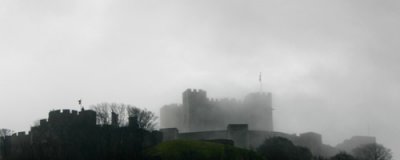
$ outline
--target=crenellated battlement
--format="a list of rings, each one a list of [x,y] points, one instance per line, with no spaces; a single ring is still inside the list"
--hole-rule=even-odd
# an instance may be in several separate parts
[[[248,94],[245,98],[245,100],[249,100],[253,101],[255,100],[260,101],[258,100],[270,101],[272,96],[272,94],[268,92],[269,93],[261,92],[256,92]]]
[[[209,101],[210,104],[219,105],[238,105],[242,104],[242,101],[240,100],[238,100],[234,98],[210,98]]]
[[[62,112],[64,114],[70,114],[71,113],[69,109],[63,109]]]
[[[75,115],[72,115],[70,110],[66,109],[62,109],[64,110],[58,110],[50,111],[49,113],[48,122],[51,124],[63,124],[73,120],[74,119],[75,119],[79,116]]]
[[[113,126],[103,125],[96,125],[96,112],[92,110],[84,110],[78,111],[66,109],[50,111],[48,119],[41,119],[38,124],[33,125],[29,132],[20,132],[14,133],[10,136],[0,137],[0,160],[20,159],[102,159],[110,155],[119,155],[121,150],[125,150],[135,146],[140,145],[144,148],[156,145],[160,142],[162,137],[161,132],[155,131],[150,132],[137,126],[134,128],[126,126],[121,127],[116,123],[118,119],[117,114],[113,113]],[[83,145],[84,146],[95,148],[95,150],[89,150],[88,155],[81,155]],[[134,122],[131,117],[129,120],[136,123],[130,125],[138,124],[136,116]],[[133,159],[136,157],[127,157],[119,157],[121,159]],[[134,150],[134,155],[138,155],[139,151]],[[110,146],[113,148],[111,151]]]
[[[49,112],[49,114],[48,121],[41,121],[41,127],[43,123],[43,126],[50,124],[52,126],[59,126],[76,124],[81,123],[79,124],[92,125],[96,125],[96,114],[94,111],[90,110],[83,110],[79,112],[76,110],[62,109],[64,110],[54,110]]]
[[[49,116],[54,115],[56,115],[61,114],[61,110],[53,110],[49,112]]]
[[[22,131],[21,132],[13,133],[12,135],[6,136],[4,137],[7,138],[11,138],[11,137],[15,139],[15,138],[28,136],[29,134],[30,133],[26,134],[26,132]]]
[[[183,92],[183,105],[190,108],[189,106],[196,104],[206,104],[208,101],[207,95],[205,91],[200,89],[188,89]]]
[[[26,132],[22,131],[23,132],[19,132],[18,131],[17,136],[25,136],[26,134]]]
[[[193,89],[189,88],[184,92],[195,93],[205,93],[207,92],[201,89]]]
[[[77,110],[63,109],[62,110],[58,109],[59,110],[53,110],[49,112],[49,116],[64,115],[78,115],[78,111]]]
[[[207,94],[206,91],[205,91],[201,89],[190,89],[190,88],[186,90],[183,92],[184,97],[185,96],[197,96],[195,95],[206,97]]]
[[[254,129],[272,131],[273,129],[272,101],[271,94],[266,92],[256,92],[248,94],[244,99],[239,100],[232,98],[208,98],[206,91],[199,89],[192,89],[188,88],[182,94],[182,103],[180,106],[172,107],[164,107],[160,109],[161,125],[163,127],[176,127],[186,132],[189,131],[195,131],[208,130],[218,128],[223,128],[228,123],[248,123]],[[168,122],[162,122],[164,121],[170,121]]]

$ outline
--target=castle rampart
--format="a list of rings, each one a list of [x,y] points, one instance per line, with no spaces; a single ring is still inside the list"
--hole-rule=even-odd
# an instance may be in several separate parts
[[[310,132],[298,135],[294,134],[288,134],[280,132],[274,132],[273,120],[272,93],[257,92],[248,94],[242,101],[227,98],[217,99],[207,97],[207,93],[203,90],[186,89],[182,95],[182,104],[166,105],[160,109],[161,124],[161,128],[168,128],[160,130],[164,135],[164,140],[181,139],[210,140],[223,139],[232,140],[235,146],[245,148],[256,148],[262,144],[267,139],[273,137],[283,137],[289,139],[295,144],[309,148],[316,155],[330,156],[337,153],[337,148],[322,144],[322,136],[316,133]]]
[[[138,149],[142,147],[148,147],[157,144],[162,140],[161,133],[157,131],[149,131],[139,128],[137,124],[137,117],[130,117],[131,123],[136,123],[125,127],[121,127],[115,124],[118,115],[114,113],[114,125],[96,125],[96,112],[89,110],[83,110],[79,111],[63,109],[65,110],[54,110],[49,112],[48,120],[44,119],[40,120],[39,125],[31,127],[31,131],[27,133],[23,132],[19,132],[12,135],[0,139],[0,160],[27,159],[43,160],[48,159],[57,159],[61,160],[74,159],[94,159],[98,160],[107,159],[111,156],[116,155],[122,155],[120,152],[130,153],[130,155],[123,155],[127,159],[134,159],[135,154],[141,154]]]
[[[232,140],[235,147],[250,149],[254,149],[261,145],[266,139],[274,137],[282,137],[290,140],[296,145],[303,146],[309,148],[314,155],[319,155],[327,157],[332,156],[338,152],[338,150],[330,146],[323,144],[321,137],[319,134],[311,132],[300,134],[299,136],[295,134],[289,134],[280,132],[257,130],[249,130],[249,126],[246,124],[229,124],[225,130],[213,130],[209,131],[189,132],[181,132],[175,128],[167,128],[159,130],[163,133],[163,141],[179,139],[206,140]]]
[[[160,109],[161,128],[169,128],[174,127],[184,132],[192,132],[212,130],[220,130],[225,128],[229,123],[245,123],[250,125],[251,129],[264,130],[273,131],[272,102],[271,93],[251,93],[245,97],[244,101],[240,101],[235,99],[229,98],[216,99],[207,97],[207,94],[204,90],[188,89],[182,93],[182,105],[166,105]]]
[[[64,109],[62,110],[54,110],[49,112],[49,117],[47,122],[43,121],[43,125],[50,125],[53,127],[59,127],[70,126],[75,124],[79,124],[87,126],[95,126],[96,124],[96,114],[94,111],[90,110],[82,110],[79,112],[75,110]]]

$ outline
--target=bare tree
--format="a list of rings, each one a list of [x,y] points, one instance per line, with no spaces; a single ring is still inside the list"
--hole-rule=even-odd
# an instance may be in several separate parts
[[[143,110],[134,106],[129,106],[128,105],[127,110],[129,117],[133,117],[137,118],[138,126],[140,128],[146,129],[149,130],[154,130],[156,123],[156,121],[158,117],[152,112],[145,109]]]
[[[103,125],[110,124],[110,104],[108,103],[101,103],[94,105],[90,106],[90,108],[96,112],[97,123]]]
[[[386,148],[383,145],[379,144],[374,143],[370,144],[366,144],[354,149],[353,152],[355,156],[358,160],[392,160],[392,154],[390,149]]]
[[[127,120],[126,107],[127,105],[120,103],[122,104],[114,103],[109,103],[103,102],[105,103],[101,103],[94,105],[93,104],[90,108],[96,112],[97,116],[97,123],[102,125],[106,125],[111,123],[111,112],[118,114],[118,118],[117,123],[119,126],[124,125],[126,124]]]
[[[5,129],[4,128],[0,129],[0,137],[2,138],[6,136],[10,136],[13,132],[13,131],[9,129]]]
[[[97,113],[97,118],[98,124],[106,125],[111,123],[111,112],[118,114],[118,122],[117,122],[119,126],[123,126],[127,125],[128,121],[128,117],[136,117],[137,119],[138,127],[141,128],[149,130],[154,130],[156,123],[157,118],[154,113],[145,109],[141,109],[132,105],[125,104],[121,103],[99,103],[101,104],[92,105],[91,108],[92,109]]]

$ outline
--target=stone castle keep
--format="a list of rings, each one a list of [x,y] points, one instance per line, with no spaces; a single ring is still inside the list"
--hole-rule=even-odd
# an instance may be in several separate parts
[[[248,94],[242,102],[232,99],[209,99],[205,91],[201,90],[195,90],[188,89],[182,93],[182,104],[177,104],[167,105],[161,108],[160,113],[160,124],[161,128],[176,128],[183,132],[203,131],[224,129],[229,124],[248,124],[250,129],[256,130],[273,131],[273,125],[272,102],[270,93],[259,92]]]
[[[346,148],[342,147],[333,147],[322,143],[322,135],[312,132],[302,133],[298,135],[273,131],[273,117],[272,98],[270,93],[257,92],[248,94],[242,102],[231,99],[223,99],[219,100],[209,99],[205,91],[201,90],[196,90],[188,89],[182,93],[182,104],[173,104],[164,106],[160,110],[160,130],[163,134],[163,140],[185,139],[204,140],[232,140],[236,147],[251,149],[257,148],[265,139],[277,136],[287,138],[297,145],[309,148],[313,154],[328,157],[335,155],[341,150],[351,151],[351,147]],[[361,144],[375,142],[374,137],[367,137],[368,141],[358,143]],[[353,141],[359,142],[357,139]],[[347,144],[341,145],[346,146]]]

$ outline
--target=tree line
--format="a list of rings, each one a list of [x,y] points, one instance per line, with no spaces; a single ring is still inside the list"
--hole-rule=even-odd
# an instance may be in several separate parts
[[[127,126],[129,122],[129,117],[135,117],[137,120],[137,124],[139,128],[142,128],[148,130],[154,130],[156,125],[156,121],[158,117],[152,112],[146,109],[142,109],[137,107],[133,105],[120,103],[111,103],[103,102],[105,103],[94,104],[96,105],[91,105],[90,108],[91,109],[96,112],[97,117],[97,124],[102,125],[107,125],[111,124],[112,113],[114,113],[118,115],[117,124],[119,126]]]

